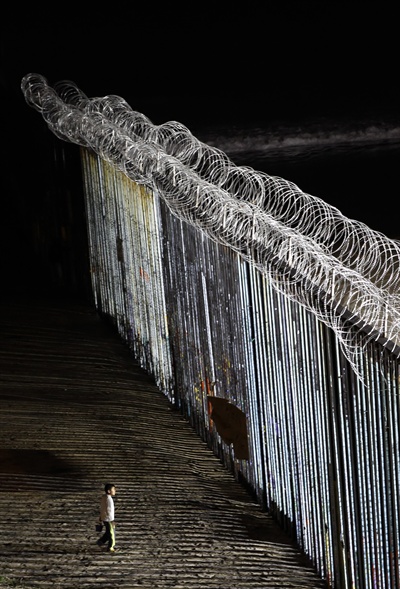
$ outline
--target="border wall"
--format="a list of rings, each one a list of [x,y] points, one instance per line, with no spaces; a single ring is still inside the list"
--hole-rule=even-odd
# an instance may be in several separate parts
[[[93,292],[98,312],[111,319],[143,368],[153,375],[160,390],[182,411],[193,427],[233,473],[253,491],[261,505],[280,522],[332,587],[399,587],[399,371],[398,360],[377,342],[370,343],[358,368],[363,380],[358,379],[342,352],[332,331],[306,310],[275,290],[266,277],[230,249],[217,244],[171,213],[156,193],[132,181],[88,150],[82,149]],[[225,400],[246,415],[245,431],[239,415],[221,411],[219,429],[213,419],[212,395]]]
[[[262,507],[269,511],[293,538],[331,588],[400,588],[399,543],[400,461],[399,406],[400,310],[400,244],[356,221],[345,218],[338,210],[286,180],[234,165],[223,152],[201,143],[182,125],[174,121],[157,126],[117,96],[89,99],[72,82],[60,82],[53,90],[39,74],[27,74],[21,84],[27,103],[40,112],[55,136],[81,148],[93,298],[100,315],[111,320],[141,366],[154,377],[158,387],[181,412],[234,476],[250,489]]]

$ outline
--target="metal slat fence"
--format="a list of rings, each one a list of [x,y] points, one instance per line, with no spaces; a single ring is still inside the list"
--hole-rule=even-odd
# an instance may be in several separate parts
[[[228,248],[215,243],[198,230],[174,216],[155,192],[135,183],[87,149],[82,150],[92,281],[96,307],[113,321],[143,368],[153,375],[160,390],[186,415],[191,424],[237,478],[247,483],[259,501],[293,537],[330,587],[400,588],[399,561],[399,366],[397,358],[377,342],[368,343],[357,367],[363,378],[357,379],[331,330],[306,309],[279,293],[259,271]],[[236,459],[234,446],[223,441],[211,417],[207,395],[222,397],[246,413],[250,459]]]

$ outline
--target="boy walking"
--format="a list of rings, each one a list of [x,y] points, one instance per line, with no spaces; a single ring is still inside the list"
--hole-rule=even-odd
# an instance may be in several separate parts
[[[107,543],[108,551],[113,552],[115,551],[115,531],[114,508],[114,503],[113,498],[116,493],[116,488],[114,484],[110,483],[106,483],[104,488],[105,494],[102,496],[100,504],[100,512],[99,521],[103,523],[105,527],[105,532],[101,538],[97,542],[98,546],[103,546]]]

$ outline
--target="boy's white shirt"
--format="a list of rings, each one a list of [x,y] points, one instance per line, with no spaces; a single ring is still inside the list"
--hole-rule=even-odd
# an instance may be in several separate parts
[[[100,512],[100,518],[102,521],[106,521],[110,522],[114,521],[114,502],[110,494],[106,494],[101,497]]]

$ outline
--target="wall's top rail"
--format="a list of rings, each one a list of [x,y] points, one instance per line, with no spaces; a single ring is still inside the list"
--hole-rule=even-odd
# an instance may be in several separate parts
[[[22,90],[28,104],[40,112],[54,134],[62,139],[91,149],[136,182],[147,186],[163,198],[174,215],[197,227],[215,241],[233,249],[268,276],[277,289],[309,310],[335,331],[344,353],[356,371],[356,355],[362,353],[365,344],[372,339],[381,338],[389,348],[397,351],[400,344],[400,271],[400,244],[356,221],[347,219],[340,211],[318,198],[303,192],[294,183],[249,168],[235,166],[223,152],[197,140],[184,125],[174,121],[156,126],[143,114],[133,111],[123,98],[113,95],[97,98],[88,98],[71,82],[62,81],[51,88],[43,76],[29,73],[22,79]],[[349,324],[358,323],[365,335],[364,344],[354,341]]]

